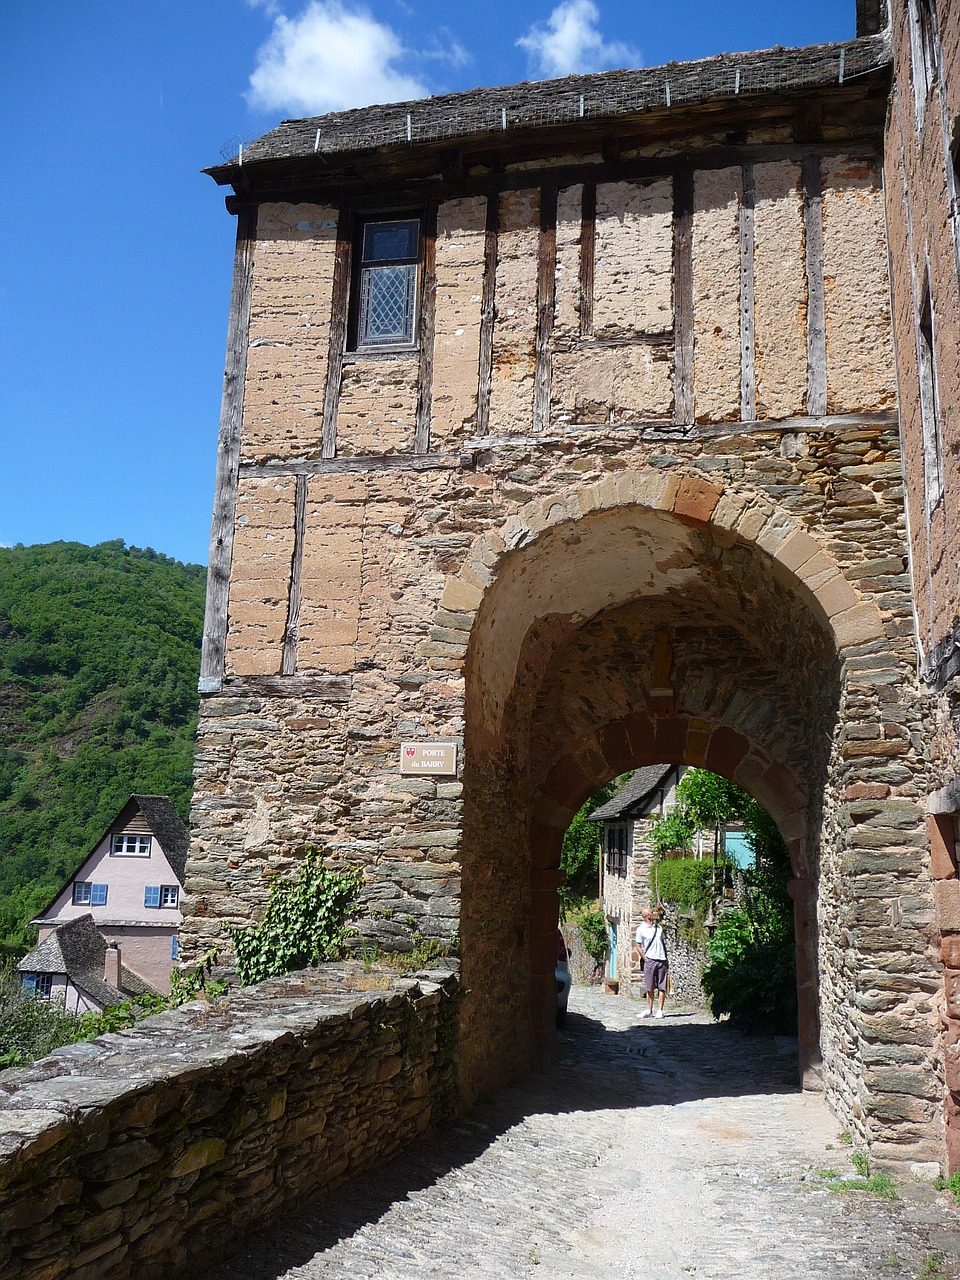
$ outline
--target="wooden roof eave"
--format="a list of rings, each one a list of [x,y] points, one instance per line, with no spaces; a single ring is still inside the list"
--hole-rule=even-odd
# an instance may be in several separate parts
[[[849,135],[850,142],[880,146],[889,84],[889,69],[879,68],[849,85],[793,89],[760,97],[710,99],[702,103],[563,125],[545,125],[452,140],[303,156],[269,158],[243,164],[230,163],[203,170],[221,186],[232,186],[237,199],[229,203],[278,199],[356,199],[361,192],[382,188],[401,196],[407,186],[411,201],[442,193],[466,194],[530,184],[530,173],[508,167],[542,160],[560,182],[581,180],[585,170],[629,176],[669,172],[689,161],[681,154],[668,154],[699,136],[727,133],[732,139],[727,147],[704,147],[702,157],[705,167],[721,166],[763,151],[763,144],[748,141],[760,128],[790,127],[798,143],[811,141],[805,134],[810,103],[815,102],[832,135],[830,146],[843,146],[837,133]],[[550,166],[560,156],[581,153],[602,157],[587,166]],[[622,161],[621,153],[663,146],[664,155]]]

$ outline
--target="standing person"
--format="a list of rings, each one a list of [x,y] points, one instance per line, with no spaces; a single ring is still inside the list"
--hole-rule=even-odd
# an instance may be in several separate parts
[[[668,964],[662,927],[653,908],[647,907],[641,912],[642,922],[636,930],[636,947],[633,958],[639,957],[643,964],[643,977],[648,1009],[641,1014],[642,1018],[653,1016],[654,990],[660,994],[656,1018],[663,1018],[668,982]]]

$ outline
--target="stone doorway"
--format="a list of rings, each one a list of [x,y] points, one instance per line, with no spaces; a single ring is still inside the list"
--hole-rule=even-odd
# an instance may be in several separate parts
[[[891,769],[890,727],[909,721],[912,681],[877,609],[852,590],[838,543],[813,537],[797,521],[754,496],[660,473],[623,473],[588,489],[565,493],[478,543],[457,586],[477,600],[466,664],[462,941],[465,1006],[461,1069],[467,1098],[553,1053],[553,984],[559,855],[563,832],[582,800],[606,780],[638,766],[665,762],[701,766],[737,781],[773,815],[790,850],[796,918],[801,1066],[805,1087],[824,1088],[840,1118],[893,1158],[909,1146],[914,1160],[940,1149],[939,1100],[914,1088],[933,1064],[933,1019],[929,996],[939,980],[929,945],[929,891],[921,856],[923,815],[907,784],[923,767],[916,755],[898,751]],[[910,956],[911,979],[897,983],[904,955]]]

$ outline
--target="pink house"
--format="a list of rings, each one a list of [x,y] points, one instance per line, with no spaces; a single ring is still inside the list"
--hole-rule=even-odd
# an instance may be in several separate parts
[[[178,954],[180,903],[190,835],[167,797],[133,795],[80,867],[34,923],[39,927],[38,946],[18,964],[23,985],[42,995],[62,995],[67,1008],[82,1010],[114,1003],[148,988],[168,995],[172,968]]]

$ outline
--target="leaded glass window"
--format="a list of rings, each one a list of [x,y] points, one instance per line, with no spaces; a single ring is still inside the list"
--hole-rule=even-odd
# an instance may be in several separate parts
[[[416,314],[420,227],[419,219],[366,222],[363,227],[360,258],[357,348],[409,344],[414,341]]]

